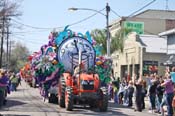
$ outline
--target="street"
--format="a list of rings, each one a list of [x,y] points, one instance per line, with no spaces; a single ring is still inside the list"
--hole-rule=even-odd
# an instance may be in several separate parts
[[[58,104],[51,104],[43,101],[41,95],[40,97],[39,90],[36,88],[30,88],[26,83],[22,81],[22,84],[19,86],[17,91],[10,94],[7,99],[7,105],[3,107],[0,111],[0,113],[4,116],[78,116],[91,115],[110,116],[145,116],[149,115],[150,116],[155,116],[146,110],[140,113],[141,112],[134,112],[134,110],[126,107],[116,105],[116,104],[109,102],[109,107],[107,112],[99,112],[99,111],[95,109],[93,110],[87,107],[80,106],[76,106],[73,110],[74,111],[67,111],[64,109],[59,107]]]

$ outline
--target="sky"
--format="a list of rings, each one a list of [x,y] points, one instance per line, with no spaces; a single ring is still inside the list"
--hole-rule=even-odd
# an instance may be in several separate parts
[[[142,7],[148,3],[152,1],[153,0],[23,0],[18,10],[23,13],[22,14],[19,18],[14,18],[11,22],[18,26],[22,27],[21,28],[14,31],[11,30],[13,34],[12,33],[11,39],[15,41],[18,41],[27,46],[31,52],[39,51],[41,46],[48,43],[48,37],[50,32],[55,28],[59,31],[63,29],[66,25],[72,24],[86,18],[91,15],[95,13],[96,12],[84,10],[79,10],[74,12],[68,11],[68,8],[74,7],[81,8],[86,8],[98,10],[103,10],[101,9],[105,8],[107,2],[108,2],[111,9],[121,16],[128,16]],[[74,31],[77,32],[85,33],[86,31],[90,31],[94,29],[102,29],[106,27],[106,17],[100,14],[97,14],[91,18],[80,23],[70,26],[69,28]],[[168,5],[166,5],[166,0],[156,0],[156,1],[147,7],[140,11],[141,12],[148,9],[159,9],[164,10],[168,7],[169,10],[175,10],[175,0],[168,0]],[[118,16],[111,11],[110,10],[109,17],[109,22],[119,18]],[[105,10],[101,11],[101,12],[105,14]],[[62,27],[60,28],[56,28],[57,27]]]

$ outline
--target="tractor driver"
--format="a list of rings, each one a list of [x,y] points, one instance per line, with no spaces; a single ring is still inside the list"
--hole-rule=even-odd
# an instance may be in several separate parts
[[[81,65],[75,67],[74,70],[74,76],[75,76],[80,72],[85,70],[85,68],[84,63],[79,64]]]

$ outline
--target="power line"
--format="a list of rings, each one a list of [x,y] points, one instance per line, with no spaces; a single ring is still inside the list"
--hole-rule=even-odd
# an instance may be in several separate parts
[[[35,29],[52,29],[54,28],[50,28],[40,27],[36,27],[31,25],[20,23],[22,22],[17,21],[14,19],[11,20],[14,21],[14,22],[23,26]],[[55,27],[58,28],[63,28],[61,27]]]
[[[118,13],[111,9],[112,12],[117,16],[121,18],[121,17]]]
[[[16,39],[28,42],[28,43],[36,45],[43,45],[43,43],[39,43],[35,41],[32,41],[26,40],[23,38],[18,37],[14,37],[14,39]]]
[[[26,24],[20,22],[15,20],[16,19],[13,19],[11,20],[18,24],[23,25],[23,26],[35,29],[57,29],[64,28],[64,26],[56,27],[50,28],[42,27],[38,27]],[[69,24],[69,26],[72,26],[83,22],[89,19],[98,14],[99,13],[95,13],[85,18],[73,23]],[[101,9],[103,10],[99,10],[100,13],[102,11],[106,8]]]
[[[131,17],[136,13],[142,10],[150,5],[156,1],[157,0],[154,0],[150,2],[139,9],[129,15],[128,17]]]
[[[16,19],[12,19],[13,21],[17,23],[26,27],[32,28],[35,29],[48,29],[46,30],[50,29],[54,29],[53,28],[57,29],[64,28],[64,26],[49,28],[51,27],[38,27],[26,24],[20,22],[15,20]],[[83,22],[89,19],[98,14],[99,13],[95,13],[83,19],[73,23],[69,24],[69,26],[72,26]],[[132,13],[127,17],[129,17],[133,16],[133,15],[146,7],[150,5],[157,0],[154,0],[152,1],[141,8],[136,11]],[[121,17],[118,13],[111,9],[112,12],[117,16],[121,18]],[[100,13],[102,11],[106,8],[101,9],[103,10],[99,10]]]
[[[68,25],[72,26],[78,24],[87,20],[98,14],[99,13],[95,13],[81,20],[71,24]],[[99,10],[100,13],[102,11],[106,8],[101,9],[103,10]]]
[[[44,32],[49,30],[34,30],[36,31],[31,30],[33,31],[29,30],[30,31],[27,30],[25,31],[15,31],[12,33],[31,33],[35,32],[33,33],[38,32]]]
[[[38,30],[32,31],[34,30],[29,31],[31,30],[27,31],[28,30],[24,31],[17,31],[9,33],[10,34],[16,35],[17,33],[17,35],[24,34],[30,34],[28,33],[35,34],[39,34],[47,31],[49,30]],[[83,29],[81,28],[87,29],[85,25],[80,25],[82,26],[74,26],[74,28],[80,28]]]
[[[12,32],[12,34],[25,34],[32,33],[33,34],[34,33],[39,34],[37,33],[42,33],[47,31],[49,30],[42,30],[38,31],[23,31],[19,32],[21,31],[17,32]]]

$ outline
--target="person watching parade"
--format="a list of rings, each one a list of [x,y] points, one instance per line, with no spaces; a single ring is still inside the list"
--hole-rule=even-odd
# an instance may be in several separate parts
[[[8,89],[9,88],[7,88],[9,83],[9,79],[6,74],[7,74],[7,72],[3,70],[1,70],[0,73],[1,74],[0,77],[0,107],[3,107],[1,106],[6,104],[6,100],[5,99],[7,95]]]

